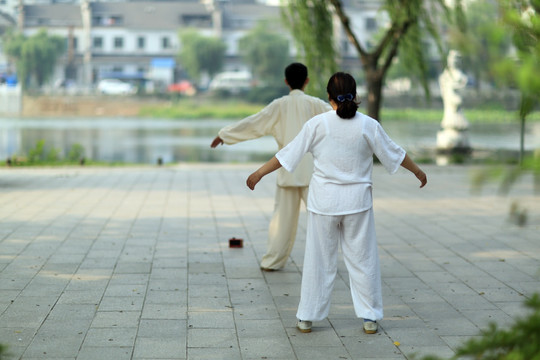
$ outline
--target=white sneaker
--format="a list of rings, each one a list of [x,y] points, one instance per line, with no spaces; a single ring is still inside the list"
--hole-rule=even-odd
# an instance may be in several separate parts
[[[300,331],[303,333],[307,333],[311,332],[312,322],[313,321],[306,321],[298,320],[296,325],[299,331]]]
[[[374,334],[377,332],[378,326],[377,322],[376,321],[364,319],[363,328],[365,333],[368,334]]]

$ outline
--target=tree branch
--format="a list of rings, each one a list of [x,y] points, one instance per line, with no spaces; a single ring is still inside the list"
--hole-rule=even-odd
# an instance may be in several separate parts
[[[330,0],[342,25],[344,28],[347,36],[352,45],[355,47],[356,51],[360,54],[362,58],[368,55],[367,53],[358,40],[355,35],[351,28],[350,23],[348,16],[344,13],[342,5],[341,0]]]
[[[393,36],[388,40],[387,44],[391,42],[390,49],[385,59],[381,69],[383,74],[386,72],[391,65],[394,58],[397,54],[399,45],[402,38],[408,30],[413,23],[412,19],[409,19],[401,25],[398,30],[392,34]],[[383,49],[379,46],[381,53]],[[381,44],[382,46],[382,41]]]

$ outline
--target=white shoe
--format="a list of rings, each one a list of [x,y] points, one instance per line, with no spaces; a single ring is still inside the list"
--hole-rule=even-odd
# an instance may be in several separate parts
[[[298,320],[296,325],[299,331],[300,331],[303,333],[307,333],[311,332],[312,322],[313,321],[306,321]]]
[[[377,332],[378,326],[377,322],[376,321],[364,319],[363,328],[365,333],[368,334],[374,334]]]

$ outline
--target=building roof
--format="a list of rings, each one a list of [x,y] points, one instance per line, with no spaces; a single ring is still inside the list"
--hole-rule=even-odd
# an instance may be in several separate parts
[[[81,9],[79,5],[55,3],[56,4],[40,5],[24,5],[24,17],[25,27],[66,27],[71,26],[78,27],[82,27]]]
[[[209,28],[213,27],[212,13],[209,7],[200,2],[194,1],[135,1],[131,2],[91,2],[90,5],[93,28],[108,27],[118,27],[130,29],[153,30],[175,30],[181,28]],[[50,4],[28,5],[24,6],[25,27],[64,27],[69,26],[82,27],[82,18],[80,4],[54,3]],[[279,8],[260,4],[239,2],[226,2],[221,5],[225,19],[223,24],[228,27],[240,27],[247,22],[254,22],[262,18],[279,18]]]
[[[173,30],[182,27],[212,27],[211,14],[205,6],[197,2],[154,2],[142,1],[139,2],[91,3],[93,22],[93,27],[102,26],[118,26],[127,28],[148,29],[166,29]]]

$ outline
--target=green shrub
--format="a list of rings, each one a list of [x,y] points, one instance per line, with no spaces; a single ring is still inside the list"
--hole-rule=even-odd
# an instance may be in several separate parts
[[[540,360],[540,294],[535,294],[524,303],[533,312],[527,317],[521,318],[517,318],[512,326],[506,330],[498,327],[495,323],[491,323],[488,329],[482,331],[480,337],[470,339],[457,349],[455,356],[450,359],[460,359],[469,358],[477,360]],[[427,356],[422,360],[439,360],[440,358],[433,356]]]
[[[44,155],[44,150],[45,140],[42,139],[37,142],[35,147],[34,148],[29,150],[28,157],[27,159],[29,163],[35,163],[40,161],[43,160]]]
[[[71,147],[67,157],[68,162],[77,162],[84,158],[84,151],[85,153],[84,147],[80,144],[73,144]]]

